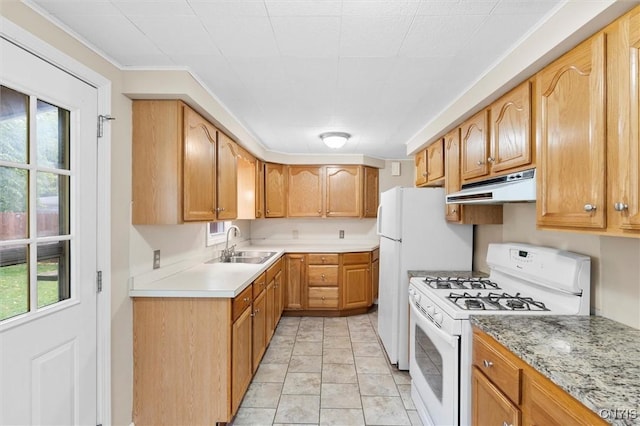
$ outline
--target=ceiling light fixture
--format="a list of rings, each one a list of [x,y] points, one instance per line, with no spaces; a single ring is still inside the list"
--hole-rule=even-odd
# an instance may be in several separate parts
[[[329,148],[336,149],[343,147],[351,136],[349,133],[341,132],[326,132],[319,135],[322,140]]]

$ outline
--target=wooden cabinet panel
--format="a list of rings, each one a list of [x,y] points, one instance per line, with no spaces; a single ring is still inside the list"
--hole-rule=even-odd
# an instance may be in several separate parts
[[[361,170],[361,166],[328,166],[326,169],[326,202],[325,204],[327,217],[360,217],[362,208],[362,191]]]
[[[475,367],[472,370],[472,426],[479,426],[494,425],[499,426],[506,425],[519,426],[521,423],[521,410],[516,406],[500,392],[500,389],[495,386]]]
[[[425,185],[427,182],[427,150],[425,149],[416,154],[415,159],[415,186],[419,187]]]
[[[339,265],[313,265],[309,264],[307,271],[307,286],[338,286],[338,275]]]
[[[231,404],[233,413],[237,412],[238,408],[249,385],[253,374],[252,361],[252,310],[248,306],[233,324],[232,331],[232,348],[233,360],[231,363],[231,374],[232,378],[231,383],[231,389],[232,393]]]
[[[306,285],[306,271],[305,254],[286,254],[286,280],[285,303],[285,309],[292,310],[299,310],[303,309],[303,292]]]
[[[366,264],[370,262],[371,256],[371,252],[356,252],[352,253],[347,253],[343,254],[343,264],[347,265],[350,264]]]
[[[284,308],[284,294],[283,279],[284,275],[282,271],[278,271],[274,278],[274,283],[275,293],[274,300],[275,298],[274,319],[274,323],[276,327],[282,315]]]
[[[502,205],[473,205],[445,204],[445,217],[448,222],[467,224],[502,224]],[[445,191],[447,194],[459,191],[461,189],[460,168],[460,129],[455,129],[447,134],[443,139],[445,154]]]
[[[513,356],[500,350],[502,346],[490,341],[486,335],[479,333],[474,333],[473,347],[472,364],[501,389],[502,392],[512,401],[516,404],[520,404],[520,384],[521,368],[516,365],[512,360]]]
[[[307,305],[308,309],[337,309],[339,305],[338,292],[338,287],[310,287],[308,290],[308,296]]]
[[[371,296],[371,289],[370,272],[369,263],[365,264],[343,265],[342,295],[342,308],[347,309],[367,307],[371,305],[372,301]]]
[[[439,139],[427,147],[426,152],[427,160],[427,184],[433,184],[440,183],[444,178],[445,169],[444,162],[444,146],[443,139]]]
[[[262,292],[253,303],[253,311],[251,315],[253,319],[252,342],[252,359],[253,371],[255,374],[266,348],[267,338],[266,319],[267,321],[267,307],[266,292]]]
[[[379,292],[379,258],[372,261],[371,271],[372,289],[372,301],[378,298]]]
[[[605,169],[605,52],[605,35],[600,33],[587,40],[537,74],[538,128],[540,136],[540,147],[538,171],[537,225],[588,228],[605,228]]]
[[[321,217],[323,214],[323,196],[324,168],[320,166],[288,166],[288,217]]]
[[[264,162],[260,160],[256,160],[256,171],[255,173],[256,179],[255,202],[256,202],[255,209],[255,218],[261,218],[265,217],[264,215],[265,203],[265,169]]]
[[[461,180],[465,181],[484,176],[490,172],[486,161],[489,145],[489,139],[488,110],[483,110],[465,122],[461,126]]]
[[[250,285],[243,290],[240,294],[233,299],[232,306],[232,321],[235,321],[246,308],[251,305],[253,298],[253,287],[254,286]]]
[[[265,318],[265,335],[265,345],[269,342],[275,330],[276,325],[275,316],[276,305],[275,298],[275,281],[273,278],[268,284],[266,290]]]
[[[257,202],[256,198],[258,190],[257,187],[256,165],[257,159],[243,148],[237,145],[238,150],[237,161],[237,219],[247,219],[251,220],[256,218],[256,208]]]
[[[373,218],[377,217],[377,210],[379,202],[379,171],[377,168],[369,167],[364,167],[364,184],[363,213],[363,217],[369,218]]]
[[[267,281],[266,280],[266,273],[263,273],[257,278],[253,281],[252,285],[253,291],[252,290],[253,300],[255,300],[258,296],[259,294],[263,292],[266,288]]]
[[[308,264],[313,265],[318,265],[331,264],[335,265],[339,264],[339,255],[334,253],[311,253],[307,255]]]
[[[226,135],[218,130],[218,147],[217,182],[217,207],[216,211],[218,220],[231,220],[237,218],[237,192],[238,188],[237,175],[237,159],[239,152],[238,145]]]
[[[532,164],[531,125],[531,83],[527,81],[492,104],[489,108],[490,122],[491,153],[486,160],[490,165],[492,174]]]
[[[286,166],[282,164],[269,163],[265,163],[265,218],[286,217],[286,196],[287,192],[286,179]]]

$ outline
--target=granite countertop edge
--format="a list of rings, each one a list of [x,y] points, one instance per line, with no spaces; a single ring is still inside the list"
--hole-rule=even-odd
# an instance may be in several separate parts
[[[640,424],[640,330],[625,325],[603,317],[595,316],[552,316],[501,315],[497,316],[470,316],[471,323],[492,337],[540,373],[608,422],[617,425],[627,425]]]

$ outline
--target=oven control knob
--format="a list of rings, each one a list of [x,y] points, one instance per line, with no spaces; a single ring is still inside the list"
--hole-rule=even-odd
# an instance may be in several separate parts
[[[442,324],[443,320],[443,316],[442,313],[438,312],[433,316],[433,317],[436,323],[438,324]]]
[[[427,313],[431,316],[433,316],[435,312],[435,309],[433,305],[428,305],[426,308]]]

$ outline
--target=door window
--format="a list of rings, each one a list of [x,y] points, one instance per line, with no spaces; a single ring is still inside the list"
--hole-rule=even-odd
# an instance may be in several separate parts
[[[40,309],[71,297],[70,258],[70,197],[71,177],[70,160],[70,112],[45,101],[5,86],[0,86],[0,321]]]

